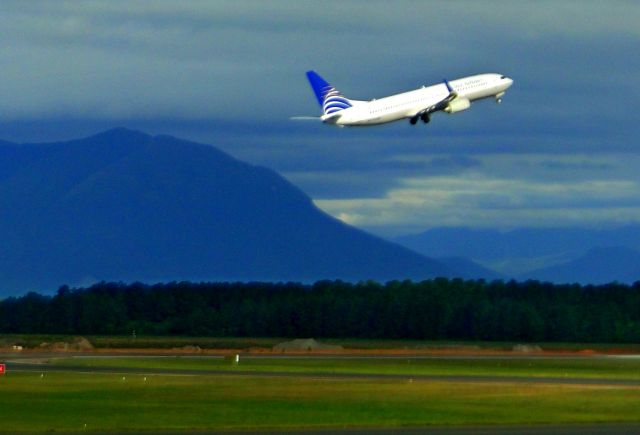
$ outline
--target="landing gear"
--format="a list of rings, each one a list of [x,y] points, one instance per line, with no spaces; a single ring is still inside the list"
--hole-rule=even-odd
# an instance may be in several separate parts
[[[496,101],[497,104],[501,104],[502,100],[501,98],[497,98]]]
[[[417,123],[418,119],[421,119],[425,124],[430,122],[430,117],[429,113],[421,113],[423,114],[416,115],[410,118],[410,123],[411,125],[415,125]]]

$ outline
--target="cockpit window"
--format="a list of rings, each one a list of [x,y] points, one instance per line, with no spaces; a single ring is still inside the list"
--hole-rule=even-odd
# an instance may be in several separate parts
[[[503,75],[504,76],[499,77],[502,79],[505,79],[507,77]]]

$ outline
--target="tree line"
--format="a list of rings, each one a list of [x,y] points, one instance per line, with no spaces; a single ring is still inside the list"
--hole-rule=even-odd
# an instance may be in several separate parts
[[[640,281],[631,286],[617,283],[597,286],[565,285],[538,282],[468,281],[457,279],[434,279],[420,282],[405,281],[348,283],[340,281],[320,281],[314,284],[286,283],[207,283],[175,282],[151,285],[104,282],[85,288],[61,287],[53,297],[32,293],[0,301],[0,333],[93,334],[121,334],[174,335],[249,337],[288,337],[457,340],[580,342],[640,342]]]

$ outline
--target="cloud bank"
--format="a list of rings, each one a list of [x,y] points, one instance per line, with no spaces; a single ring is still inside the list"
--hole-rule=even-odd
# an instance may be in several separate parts
[[[640,3],[623,1],[605,3],[564,1],[516,2],[471,1],[449,2],[333,2],[289,1],[146,2],[100,1],[73,2],[7,1],[0,4],[0,93],[0,138],[21,142],[72,138],[119,125],[211,143],[244,160],[277,169],[311,195],[321,208],[351,223],[387,233],[445,225],[484,226],[612,225],[640,220],[637,208],[638,121],[635,107],[640,96],[636,82],[640,69],[640,57],[634,55],[640,42]],[[428,127],[400,124],[366,129],[335,129],[321,125],[288,121],[291,115],[317,115],[318,108],[303,74],[314,68],[349,97],[370,99],[456,77],[483,72],[502,72],[516,80],[500,107],[490,102],[477,102],[471,110],[453,116],[437,115]]]

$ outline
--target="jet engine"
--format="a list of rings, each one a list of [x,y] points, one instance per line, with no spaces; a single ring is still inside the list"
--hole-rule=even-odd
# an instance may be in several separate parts
[[[456,98],[451,101],[448,104],[444,109],[444,111],[451,114],[465,110],[469,108],[471,104],[469,99],[465,98]]]

